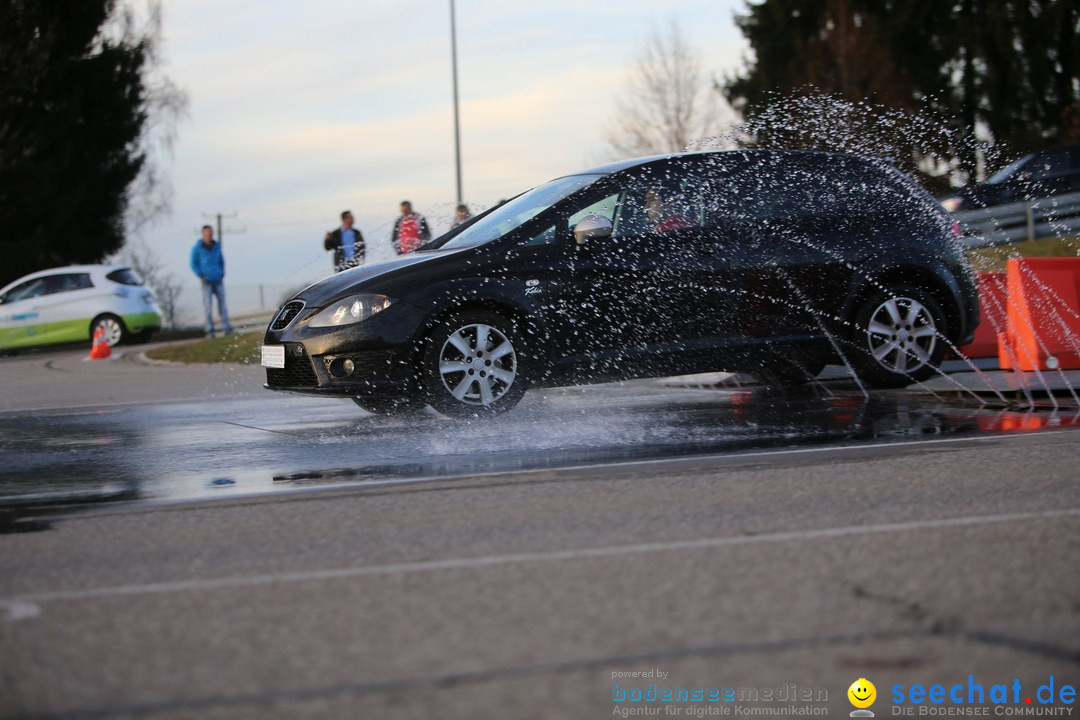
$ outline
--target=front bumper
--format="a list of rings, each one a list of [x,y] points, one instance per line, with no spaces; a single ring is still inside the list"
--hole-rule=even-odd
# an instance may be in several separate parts
[[[266,389],[309,394],[347,397],[389,391],[400,392],[419,387],[417,372],[419,353],[417,340],[426,317],[420,310],[402,303],[397,303],[389,309],[360,323],[332,328],[310,328],[307,323],[317,310],[304,308],[284,329],[275,330],[273,320],[264,337],[265,344],[285,345],[285,368],[266,368]]]
[[[266,389],[318,395],[327,395],[347,397],[412,387],[419,382],[414,372],[415,364],[412,353],[389,349],[375,350],[364,350],[328,354],[311,357],[300,343],[285,343],[285,368],[266,368]],[[352,362],[352,371],[346,376],[335,376],[332,369],[346,359]]]

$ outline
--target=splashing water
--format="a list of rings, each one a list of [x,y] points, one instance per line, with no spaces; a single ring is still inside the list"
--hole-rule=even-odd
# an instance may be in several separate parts
[[[914,112],[881,106],[868,101],[851,101],[811,90],[793,95],[774,94],[771,101],[725,135],[698,139],[686,149],[691,151],[743,148],[758,148],[825,151],[885,159],[940,193],[982,177],[1018,156],[1007,147],[961,132],[958,123],[928,110]],[[1038,303],[1070,349],[1080,355],[1080,336],[1071,329],[1063,313],[1080,320],[1080,314],[1061,301],[1054,290],[1031,275],[1031,286],[1043,295]],[[1022,257],[1026,248],[1016,244],[1002,244],[971,251],[957,232],[945,232],[950,241],[962,245],[976,273],[1002,269],[1009,259]],[[852,338],[829,329],[849,325],[843,318],[825,317],[808,305],[839,357],[857,379],[848,355],[853,346]],[[1080,239],[1058,216],[1051,214],[1047,222],[1054,236],[1035,242],[1058,247],[1059,255],[1080,256]],[[939,332],[937,337],[1003,403],[1009,383],[986,372]],[[1053,372],[1076,403],[1080,401],[1072,380],[1060,367]],[[1039,369],[1032,373],[1036,386],[1045,390],[1054,406],[1058,407],[1049,381]],[[812,237],[780,234],[769,239],[783,242],[812,244]],[[984,307],[981,314],[985,323],[989,314],[1004,318],[1008,310],[998,307]],[[807,299],[796,279],[785,275],[784,280],[802,301]],[[975,396],[968,387],[936,368],[956,389]],[[1027,382],[1020,383],[1028,404],[1035,403]],[[835,255],[830,249],[814,242],[814,252]],[[895,204],[906,200],[882,196],[876,201]],[[1035,200],[1034,207],[1056,204],[1052,199]],[[1032,183],[1029,190],[1035,194],[1038,188]],[[1000,304],[990,298],[989,305]]]

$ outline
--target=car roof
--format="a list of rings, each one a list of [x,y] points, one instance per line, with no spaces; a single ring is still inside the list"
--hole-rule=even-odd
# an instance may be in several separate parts
[[[752,148],[727,150],[672,153],[627,159],[598,166],[572,174],[577,175],[587,175],[591,174],[606,175],[632,168],[683,158],[714,157],[797,156],[838,157],[884,162],[889,162],[885,159],[851,154],[809,150],[767,149]]]
[[[122,269],[129,269],[130,265],[114,264],[82,264],[52,268],[38,271],[31,273],[12,281],[0,289],[1,291],[27,281],[58,274],[83,273],[94,273],[107,274],[115,270]]]

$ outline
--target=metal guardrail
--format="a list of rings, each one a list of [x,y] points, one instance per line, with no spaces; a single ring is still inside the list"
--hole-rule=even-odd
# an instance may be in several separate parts
[[[1006,245],[1041,238],[1080,235],[1080,192],[1027,201],[1005,204],[982,209],[953,212],[954,219],[960,224],[965,233],[964,241],[969,249]]]

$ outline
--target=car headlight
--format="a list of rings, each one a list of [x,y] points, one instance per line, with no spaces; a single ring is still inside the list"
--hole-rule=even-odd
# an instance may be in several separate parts
[[[351,324],[361,322],[387,309],[392,303],[392,299],[383,295],[361,294],[344,298],[330,305],[313,317],[309,324],[310,327],[330,327]]]

